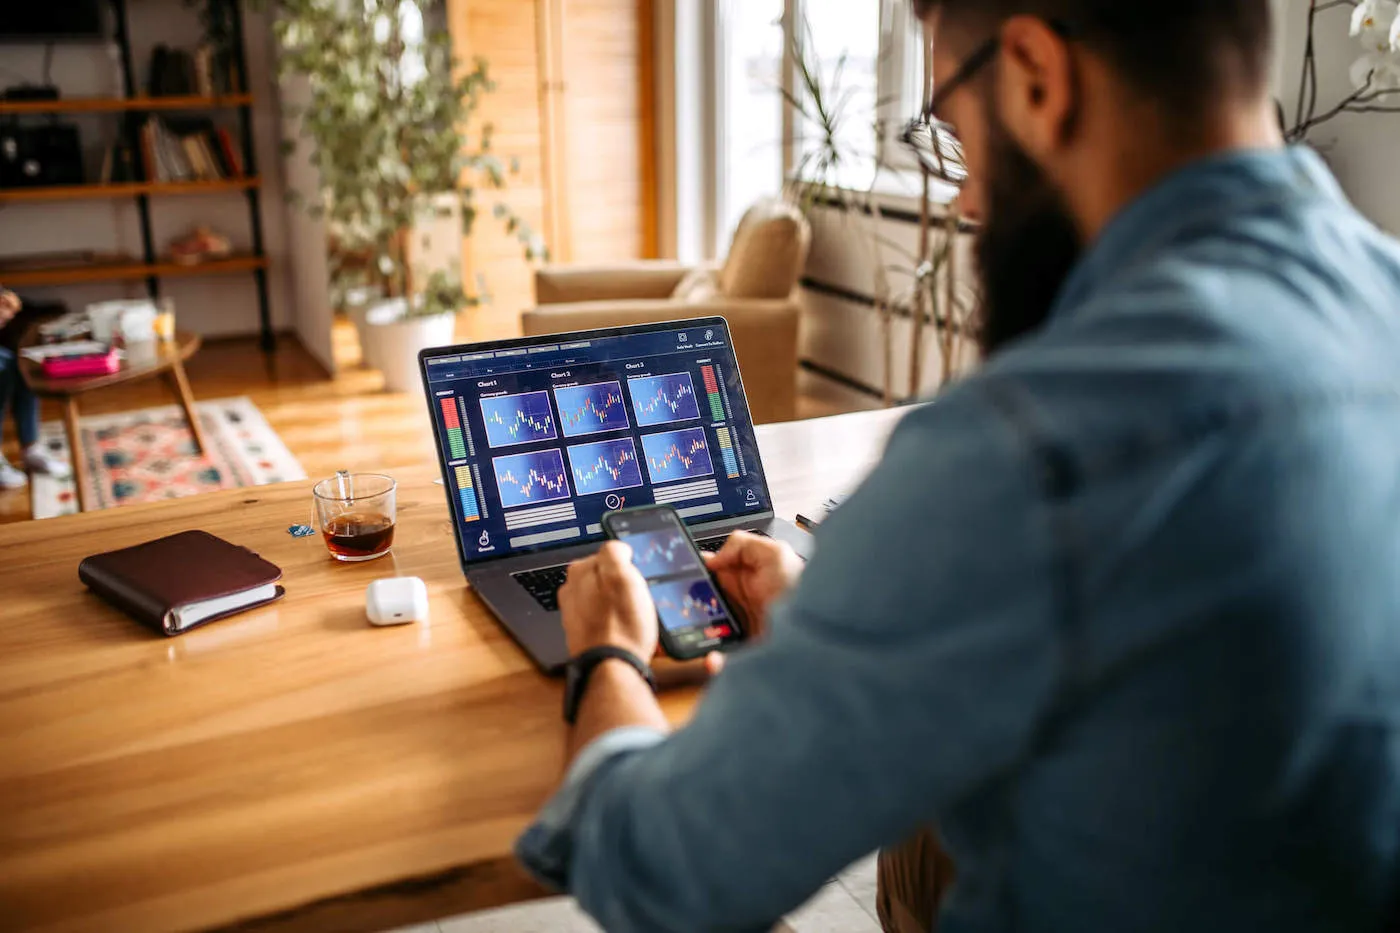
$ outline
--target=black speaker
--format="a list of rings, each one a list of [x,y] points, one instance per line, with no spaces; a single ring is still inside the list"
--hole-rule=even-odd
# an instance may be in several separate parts
[[[16,187],[76,185],[85,183],[79,131],[75,126],[58,123],[36,127],[8,126],[0,127],[0,187]]]

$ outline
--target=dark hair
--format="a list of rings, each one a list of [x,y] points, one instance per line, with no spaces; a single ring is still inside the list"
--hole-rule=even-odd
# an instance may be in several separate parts
[[[921,18],[936,9],[943,11],[944,20],[991,32],[1001,21],[1021,13],[1068,25],[1076,38],[1095,50],[1144,96],[1157,99],[1174,111],[1194,109],[1226,93],[1253,93],[1265,89],[1271,58],[1272,33],[1269,0],[913,0],[915,11]]]

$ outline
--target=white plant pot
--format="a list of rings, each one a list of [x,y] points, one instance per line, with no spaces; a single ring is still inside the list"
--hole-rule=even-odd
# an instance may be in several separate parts
[[[406,303],[402,298],[379,303],[367,311],[365,345],[373,366],[384,374],[386,390],[397,392],[421,392],[421,382],[418,369],[418,357],[421,350],[454,344],[455,314],[447,313],[426,317],[405,317]]]
[[[345,306],[345,311],[355,328],[362,355],[362,366],[373,369],[379,368],[373,357],[373,350],[369,335],[367,319],[370,312],[379,306],[392,305],[398,309],[393,316],[401,317],[407,306],[403,299],[391,299],[375,298],[365,294],[350,295]]]

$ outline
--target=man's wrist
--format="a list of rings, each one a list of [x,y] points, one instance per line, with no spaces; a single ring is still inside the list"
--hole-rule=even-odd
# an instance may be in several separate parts
[[[624,667],[631,669],[631,676],[644,682],[650,691],[655,693],[656,683],[647,659],[631,649],[613,645],[600,645],[582,651],[571,660],[566,671],[566,684],[564,714],[566,721],[573,725],[577,720],[578,713],[591,686],[599,679],[613,680],[619,675],[613,668]]]
[[[605,678],[639,680],[650,685],[641,671],[629,663],[619,658],[606,658],[597,665],[594,672],[594,680]]]

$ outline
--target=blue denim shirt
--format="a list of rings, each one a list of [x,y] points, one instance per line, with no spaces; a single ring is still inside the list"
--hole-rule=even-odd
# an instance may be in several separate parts
[[[1400,829],[1400,248],[1355,213],[1314,154],[1285,150],[1222,156],[1181,170],[1123,210],[1066,282],[1049,325],[901,424],[878,470],[819,531],[817,555],[773,621],[770,639],[738,656],[709,689],[691,724],[668,737],[630,729],[602,737],[577,760],[564,787],[517,844],[520,857],[539,877],[570,894],[609,931],[762,930],[854,859],[934,822],[959,868],[940,931],[1296,931],[1376,929],[1397,888]]]

